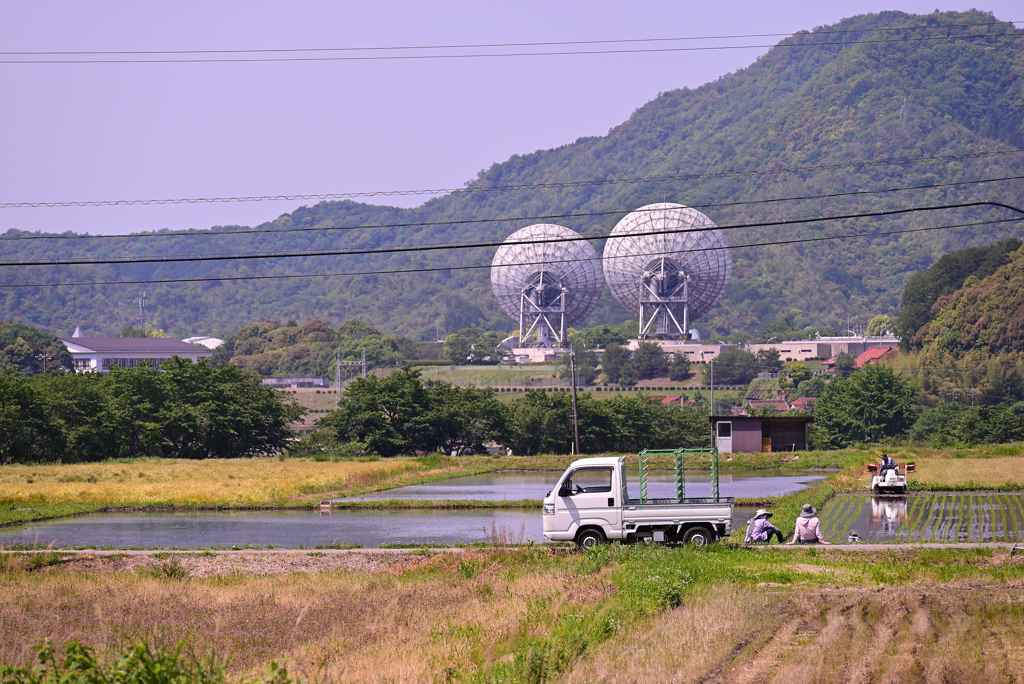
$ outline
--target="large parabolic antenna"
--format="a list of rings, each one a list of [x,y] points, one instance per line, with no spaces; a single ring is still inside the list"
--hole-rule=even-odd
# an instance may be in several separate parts
[[[491,275],[492,290],[503,310],[520,324],[520,346],[564,346],[568,327],[584,321],[595,308],[603,288],[602,272],[596,251],[574,231],[561,226],[550,224],[537,224],[515,231],[498,249],[492,262]]]
[[[686,337],[690,321],[700,318],[718,304],[727,289],[731,271],[731,257],[723,235],[706,215],[689,207],[672,203],[660,203],[645,206],[628,214],[615,227],[606,243],[603,259],[604,275],[613,296],[625,308],[639,317],[640,337]]]

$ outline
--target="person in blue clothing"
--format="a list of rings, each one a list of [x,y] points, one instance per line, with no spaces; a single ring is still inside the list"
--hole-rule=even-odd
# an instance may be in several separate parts
[[[777,535],[779,544],[783,542],[783,533],[771,523],[767,519],[773,515],[765,509],[759,509],[751,520],[749,520],[745,538],[745,543],[769,543],[772,537]]]

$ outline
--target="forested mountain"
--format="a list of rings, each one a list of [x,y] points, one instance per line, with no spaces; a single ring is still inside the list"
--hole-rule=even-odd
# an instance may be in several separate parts
[[[980,279],[973,275],[967,278],[961,289],[938,299],[934,307],[934,319],[920,330],[916,337],[921,340],[923,350],[936,349],[947,353],[954,357],[960,357],[972,351],[978,351],[991,358],[1003,354],[1021,355],[1024,351],[1024,250],[1019,249],[1009,254],[1009,261],[989,276]]]
[[[719,225],[998,197],[1020,206],[1020,180],[953,186],[944,184],[1024,175],[1024,125],[1024,32],[1007,24],[950,29],[948,25],[992,23],[992,15],[975,11],[917,16],[894,12],[859,16],[789,37],[747,68],[697,88],[662,93],[604,136],[584,138],[559,148],[515,156],[484,171],[463,190],[410,209],[328,201],[281,216],[255,230],[299,228],[308,232],[166,233],[114,239],[14,240],[31,234],[8,231],[4,260],[45,260],[48,265],[0,267],[0,284],[87,282],[401,270],[397,274],[146,285],[148,309],[155,325],[173,334],[225,334],[262,318],[339,321],[357,317],[383,330],[425,339],[469,326],[506,330],[513,327],[491,296],[487,268],[456,269],[489,264],[494,249],[237,261],[116,265],[60,265],[66,258],[362,249],[503,238],[535,217],[575,213],[592,215],[549,220],[596,237],[608,232],[626,211],[661,200],[701,207]],[[895,315],[906,280],[947,252],[1022,235],[1019,222],[734,250],[733,281],[721,306],[696,323],[706,336],[759,330],[768,322],[785,315],[795,327],[845,330],[852,318],[863,326],[875,313]],[[73,287],[3,289],[0,317],[67,334],[80,324],[86,335],[113,334],[132,319],[137,285],[90,285]],[[973,223],[1012,218],[1006,209],[973,208],[768,228],[736,228],[724,232],[730,245]],[[942,188],[762,204],[750,201],[925,185]],[[616,323],[628,317],[606,293],[587,324]],[[585,181],[668,177],[661,181],[557,185]],[[555,187],[484,190],[538,184]]]

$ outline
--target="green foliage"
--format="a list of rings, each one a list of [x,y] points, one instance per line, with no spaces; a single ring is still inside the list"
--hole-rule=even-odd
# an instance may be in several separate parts
[[[338,409],[320,420],[317,426],[332,428],[340,442],[359,441],[368,450],[382,457],[388,457],[420,451],[431,452],[439,449],[446,453],[480,453],[487,441],[503,439],[504,433],[504,408],[491,390],[456,387],[447,383],[431,383],[424,386],[420,371],[406,367],[383,378],[371,377],[361,378],[351,383],[341,397]]]
[[[1022,243],[1016,239],[1008,239],[987,247],[974,247],[949,253],[941,257],[929,268],[910,277],[904,289],[900,312],[895,322],[895,331],[900,336],[902,350],[920,349],[924,343],[925,328],[936,318],[935,304],[943,297],[951,294],[962,287],[967,279],[973,277],[980,280],[992,275],[998,268],[1010,261],[1010,254],[1020,248]]]
[[[225,667],[214,658],[204,660],[183,657],[180,649],[175,652],[160,651],[154,652],[145,644],[136,645],[108,662],[98,660],[94,650],[73,639],[64,644],[65,655],[62,662],[58,657],[55,649],[47,639],[36,645],[38,665],[28,668],[5,665],[0,668],[0,681],[4,684],[224,684],[229,681]],[[241,680],[246,683],[289,684],[293,682],[284,665],[272,661],[260,678]]]
[[[420,344],[406,337],[384,334],[359,319],[350,319],[334,329],[320,319],[314,319],[302,326],[294,325],[281,326],[277,321],[268,319],[245,326],[227,337],[224,344],[214,350],[215,363],[231,362],[244,369],[253,371],[263,376],[333,376],[338,350],[343,362],[361,362],[365,352],[368,367],[394,366],[397,362],[418,359],[420,355]]]
[[[645,448],[694,447],[710,447],[710,433],[705,413],[689,406],[656,404],[643,395],[627,397],[617,396],[610,400],[596,400],[588,394],[581,394],[578,398],[580,453],[635,453]],[[566,392],[555,393],[528,391],[525,396],[510,403],[507,430],[507,443],[516,454],[525,455],[544,453],[570,454],[573,435],[571,396]]]
[[[713,362],[714,385],[746,385],[752,381],[762,369],[762,363],[753,353],[736,347],[731,347],[724,350]],[[712,364],[707,364],[703,370],[703,384],[710,385],[712,381]]]
[[[853,17],[781,40],[787,46],[818,42],[823,34],[852,37],[813,47],[770,50],[750,65],[699,87],[669,90],[653,98],[607,134],[507,159],[483,171],[468,188],[549,184],[561,181],[688,176],[663,182],[541,187],[509,192],[456,192],[408,209],[340,201],[302,206],[260,228],[303,228],[302,232],[211,235],[206,231],[157,242],[127,237],[93,241],[22,240],[4,243],[10,261],[139,256],[143,254],[281,252],[352,250],[366,253],[281,259],[265,264],[275,274],[400,270],[392,274],[232,282],[215,278],[239,273],[249,262],[190,262],[125,266],[124,277],[211,278],[213,282],[164,283],[146,306],[156,325],[181,337],[200,332],[222,335],[260,317],[342,320],[355,317],[420,341],[466,328],[501,330],[510,324],[490,293],[489,278],[486,267],[493,250],[374,253],[380,247],[505,239],[518,225],[496,219],[612,210],[605,216],[568,216],[559,222],[588,236],[606,235],[626,210],[665,200],[697,205],[945,183],[1020,175],[1020,155],[967,156],[1024,147],[1024,57],[1018,28],[998,27],[1017,36],[948,41],[948,25],[992,23],[992,15],[979,11],[930,13],[921,17],[895,11]],[[809,331],[845,330],[848,315],[863,323],[876,314],[896,315],[906,281],[946,252],[1021,236],[1013,223],[987,225],[984,229],[883,235],[886,230],[935,226],[932,217],[912,216],[870,219],[877,236],[733,251],[732,279],[721,305],[696,322],[707,337],[760,332],[771,322],[787,317],[793,329]],[[80,320],[109,335],[121,329],[134,294],[104,286],[75,286],[73,298],[46,288],[11,290],[0,302],[0,316],[68,334]],[[837,234],[838,225],[820,224],[728,230],[731,245]],[[707,210],[717,224],[739,224],[799,213],[798,207],[748,203]],[[894,206],[884,193],[817,200],[812,211],[823,215],[861,212]],[[953,203],[976,197],[974,185],[915,191],[921,203]],[[952,224],[1007,218],[1003,209],[975,207],[943,212],[942,222]],[[616,324],[633,319],[605,292],[588,324]],[[107,266],[83,264],[56,279],[107,281]],[[35,282],[34,267],[9,266],[0,273],[0,285]],[[843,226],[858,233],[869,224],[850,221]],[[911,158],[923,161],[909,165],[876,162]],[[962,32],[977,35],[993,28],[973,25]],[[900,41],[879,42],[900,26]],[[813,167],[865,163],[824,172]],[[346,229],[403,224],[401,229]],[[12,229],[7,237],[31,235]],[[200,320],[209,330],[193,330]]]
[[[879,314],[870,320],[864,334],[868,336],[881,336],[893,332],[895,328],[895,321],[889,316],[885,314]]]
[[[913,424],[917,388],[886,365],[872,364],[858,371],[848,378],[838,377],[829,382],[815,406],[815,421],[812,426],[814,448],[842,448],[856,443],[875,442],[885,438],[905,434]]]
[[[841,352],[835,356],[834,366],[835,372],[838,376],[845,377],[852,373],[856,368],[857,357],[848,352]]]
[[[787,371],[789,379],[791,380],[794,386],[794,389],[798,389],[803,382],[812,378],[812,373],[804,363],[797,362],[791,365]],[[807,397],[811,395],[803,395]]]
[[[629,359],[630,353],[627,347],[621,346],[615,342],[610,342],[606,345],[604,355],[601,360],[601,369],[609,383],[631,384],[635,383],[635,378],[632,379],[632,383],[622,383],[621,378],[623,369]]]
[[[685,381],[689,378],[691,370],[691,363],[687,355],[682,353],[671,354],[668,364],[668,376],[670,380],[677,382]]]
[[[1024,441],[1024,404],[971,407],[960,403],[948,402],[926,410],[919,416],[910,433],[914,439],[924,441],[937,448],[970,446],[984,444],[1014,443]]]
[[[6,370],[22,372],[52,371],[61,368],[72,369],[72,357],[62,342],[54,335],[23,324],[7,321],[0,321],[0,372]]]
[[[455,364],[461,365],[472,364],[497,364],[501,359],[502,353],[497,349],[504,336],[501,332],[488,332],[482,333],[474,328],[465,328],[446,336],[444,342],[444,354]]]
[[[96,461],[111,458],[132,458],[146,456],[183,458],[248,457],[271,454],[281,450],[293,434],[289,425],[300,417],[303,410],[268,387],[260,386],[258,378],[230,364],[216,365],[204,360],[197,364],[176,357],[158,367],[115,368],[109,375],[60,373],[44,376],[25,377],[0,375],[0,462]]]
[[[634,350],[631,358],[627,365],[631,367],[631,375],[639,380],[650,379],[667,376],[668,370],[668,356],[659,345],[653,342],[644,341],[639,343],[638,347]]]

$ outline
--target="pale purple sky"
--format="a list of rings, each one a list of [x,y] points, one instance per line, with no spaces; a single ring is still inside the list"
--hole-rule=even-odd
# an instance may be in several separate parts
[[[765,48],[698,52],[424,60],[219,64],[0,64],[0,202],[216,197],[459,187],[481,170],[512,155],[557,146],[584,136],[604,134],[661,91],[697,86],[752,63]],[[793,32],[835,22],[847,16],[890,9],[913,13],[970,9],[974,3],[903,0],[701,2],[519,1],[513,3],[380,1],[374,2],[31,2],[0,0],[0,51],[189,50],[350,47],[624,39]],[[138,230],[205,228],[220,224],[254,225],[296,208],[300,202],[129,207],[0,209],[0,233],[10,228],[118,234]],[[1024,20],[1021,0],[992,0],[980,8],[1003,20]],[[426,198],[376,199],[376,203],[415,206]],[[778,38],[736,40],[735,44],[773,44]]]

